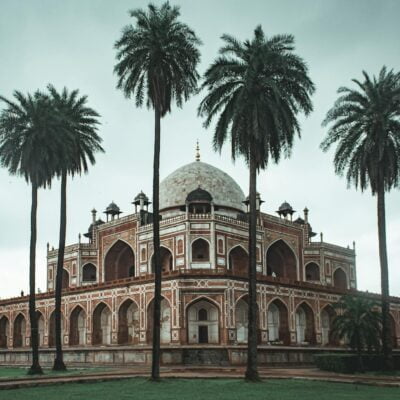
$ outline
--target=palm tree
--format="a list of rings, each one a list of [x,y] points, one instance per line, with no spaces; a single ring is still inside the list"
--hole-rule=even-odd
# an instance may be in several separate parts
[[[61,313],[62,281],[66,231],[66,202],[67,180],[68,175],[74,176],[75,174],[88,173],[88,164],[95,165],[95,152],[105,152],[100,144],[102,140],[97,133],[98,119],[99,115],[94,109],[87,107],[87,96],[79,97],[79,90],[74,90],[70,93],[65,87],[60,94],[51,84],[48,88],[54,112],[58,119],[58,133],[62,138],[62,147],[59,153],[59,162],[55,167],[55,172],[61,179],[60,226],[58,256],[56,274],[55,303],[55,332],[56,354],[53,370],[66,370],[63,360],[61,333]]]
[[[35,289],[36,289],[35,274],[37,226],[37,196],[39,188],[50,186],[52,175],[52,168],[57,160],[57,149],[59,145],[59,139],[55,132],[57,123],[52,112],[52,108],[48,97],[38,91],[33,94],[25,95],[18,91],[14,91],[15,102],[0,96],[7,106],[0,114],[0,162],[3,167],[7,168],[10,174],[21,176],[31,185],[31,224],[30,247],[29,278],[30,285],[29,304],[29,311],[31,331],[32,363],[28,373],[33,374],[41,374],[42,370],[39,363],[38,340],[38,323],[37,319]]]
[[[282,154],[289,156],[296,133],[301,134],[296,115],[302,110],[307,116],[312,110],[312,104],[309,96],[314,90],[314,86],[308,75],[304,61],[294,53],[294,37],[290,35],[277,35],[267,39],[260,25],[255,30],[253,40],[241,42],[229,35],[223,35],[224,46],[220,50],[220,55],[206,71],[203,86],[209,91],[199,106],[199,114],[206,117],[205,126],[209,126],[214,117],[218,116],[213,139],[214,149],[220,151],[229,135],[231,143],[232,155],[234,161],[238,155],[244,156],[250,172],[249,187],[250,216],[249,231],[249,296],[248,329],[248,350],[246,380],[258,380],[257,360],[256,293],[256,224],[257,220],[256,201],[256,181],[258,171],[267,167],[269,161],[278,162]]]
[[[322,149],[326,151],[337,141],[337,146],[334,158],[335,172],[339,175],[346,175],[348,186],[352,184],[363,191],[370,186],[373,195],[377,195],[378,234],[381,277],[382,309],[382,349],[384,356],[386,369],[392,368],[389,302],[389,282],[386,237],[385,206],[385,192],[399,185],[400,177],[400,73],[395,73],[383,67],[380,72],[379,76],[371,79],[367,73],[363,70],[364,82],[354,79],[357,89],[342,87],[338,89],[339,97],[328,113],[323,123],[324,127],[331,123],[327,136],[321,144]]]
[[[160,148],[160,121],[171,109],[171,105],[174,99],[179,107],[197,90],[197,81],[199,77],[196,68],[201,56],[197,48],[200,41],[188,26],[178,21],[180,13],[178,7],[173,7],[167,2],[158,7],[149,3],[148,10],[137,9],[130,11],[130,15],[136,19],[136,26],[129,25],[124,28],[121,38],[115,43],[115,47],[118,51],[116,56],[118,61],[114,69],[119,78],[117,88],[122,89],[127,98],[135,97],[136,107],[142,107],[146,96],[146,104],[148,108],[154,109],[155,125],[153,176],[153,239],[155,270],[154,310],[152,369],[151,376],[153,380],[159,380],[160,346],[160,314],[161,292],[160,242],[159,233],[159,170]]]
[[[348,295],[342,297],[338,303],[333,306],[340,311],[333,321],[332,326],[331,333],[333,337],[346,340],[351,348],[357,352],[359,369],[363,371],[362,353],[365,348],[373,348],[378,349],[380,344],[379,340],[381,328],[381,315],[376,309],[379,304],[365,297]]]

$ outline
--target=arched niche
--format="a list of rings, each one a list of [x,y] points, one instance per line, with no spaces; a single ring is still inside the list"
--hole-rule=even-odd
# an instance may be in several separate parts
[[[309,262],[305,267],[305,271],[306,281],[316,282],[320,282],[320,269],[318,264],[314,262]]]
[[[49,347],[54,347],[55,345],[55,311],[53,311],[50,316],[48,330],[49,328],[48,343]],[[64,335],[64,322],[65,324],[63,312],[61,313],[61,339]]]
[[[39,346],[43,346],[44,345],[45,329],[45,322],[44,317],[42,313],[38,311],[36,311],[37,320],[38,328],[38,342]]]
[[[95,282],[97,279],[97,269],[95,265],[91,263],[86,263],[82,268],[82,282]]]
[[[105,282],[121,279],[127,278],[134,275],[135,267],[135,258],[134,253],[131,247],[125,242],[119,239],[108,251],[104,261],[104,269],[105,273],[104,278]]]
[[[14,321],[13,332],[13,347],[16,348],[23,347],[25,346],[26,332],[26,320],[23,314],[18,314]]]
[[[273,343],[276,342],[281,342],[285,345],[289,345],[290,343],[289,321],[288,316],[288,311],[286,305],[281,301],[276,299],[270,303],[268,307],[267,314],[268,341]]]
[[[188,344],[219,344],[219,311],[218,307],[207,299],[201,299],[187,306],[187,318],[188,340]]]
[[[192,244],[192,261],[195,262],[209,262],[210,260],[210,254],[209,243],[204,239],[200,238],[195,240]]]
[[[93,313],[93,317],[92,342],[93,345],[107,345],[111,344],[112,318],[110,308],[104,303],[99,303],[96,307]]]
[[[139,343],[139,331],[140,327],[139,322],[139,309],[136,303],[129,299],[122,303],[119,309],[118,316],[118,344],[135,344]]]
[[[10,329],[9,319],[5,316],[2,316],[0,319],[0,348],[7,348],[8,346],[9,329]]]
[[[295,255],[292,249],[283,240],[279,240],[275,242],[268,248],[266,256],[267,264],[267,275],[276,277],[280,277],[287,278],[293,280],[297,280],[297,260]]]
[[[69,345],[71,346],[86,345],[86,337],[87,333],[86,320],[87,322],[86,314],[82,307],[78,305],[74,309],[71,313],[70,317],[69,332]]]
[[[236,339],[238,343],[247,343],[248,337],[248,304],[246,300],[242,298],[237,301],[235,309],[235,313],[236,335]]]
[[[296,324],[297,343],[300,344],[306,343],[309,344],[315,344],[315,331],[314,314],[310,306],[306,303],[302,303],[297,309],[295,314]]]
[[[62,289],[68,289],[70,285],[69,274],[67,270],[63,268],[62,275]]]
[[[173,269],[173,256],[170,250],[165,247],[160,247],[160,256],[161,268],[163,273],[165,272],[172,271]],[[154,273],[155,271],[155,266],[154,264],[155,260],[154,253],[151,259],[151,268],[152,268],[151,272]]]
[[[228,265],[230,270],[234,273],[235,273],[239,274],[248,276],[249,264],[249,257],[247,252],[240,246],[235,246],[229,253],[229,263]]]
[[[160,310],[160,341],[163,345],[171,342],[171,311],[170,306],[167,300],[164,297],[161,301]],[[153,334],[153,326],[154,304],[154,299],[148,304],[147,315],[147,339],[149,344],[153,343],[152,342]]]
[[[344,290],[348,288],[347,277],[346,273],[340,268],[337,268],[334,273],[333,277],[333,281],[334,287],[340,289]]]
[[[332,306],[328,305],[321,310],[321,327],[322,341],[322,345],[338,345],[338,343],[332,335],[332,325],[334,320],[336,316],[336,313]]]

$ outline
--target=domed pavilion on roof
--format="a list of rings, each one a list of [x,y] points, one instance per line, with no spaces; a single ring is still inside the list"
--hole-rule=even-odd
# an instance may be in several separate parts
[[[196,161],[180,167],[160,183],[160,225],[162,281],[161,327],[162,363],[244,364],[246,355],[247,323],[248,219],[245,194],[232,177],[214,166],[200,161],[198,156]],[[149,198],[142,191],[133,199],[134,212],[124,216],[114,201],[106,208],[107,222],[97,218],[96,210],[92,210],[92,222],[86,235],[90,242],[73,244],[65,248],[62,309],[62,333],[66,362],[83,363],[149,363],[151,354],[154,278],[152,217]],[[313,351],[334,351],[340,347],[330,333],[336,310],[331,306],[344,294],[356,291],[355,249],[313,240],[308,209],[292,221],[293,208],[285,201],[278,209],[276,216],[260,211],[257,220],[257,285],[259,362],[311,362]],[[0,300],[0,363],[28,362],[30,334],[28,327],[28,297]],[[54,293],[57,250],[47,248],[47,291],[37,296],[40,344],[44,363],[52,363],[54,347]],[[400,343],[400,299],[392,299],[392,343],[396,348]]]

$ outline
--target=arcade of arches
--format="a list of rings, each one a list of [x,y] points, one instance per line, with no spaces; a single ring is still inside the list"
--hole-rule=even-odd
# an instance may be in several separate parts
[[[133,251],[131,247],[126,243],[120,240],[118,240],[110,249],[107,254],[104,261],[105,281],[111,281],[130,277],[135,276],[135,259]]]
[[[277,240],[279,241],[273,243],[268,249],[266,258],[267,260],[267,275],[271,276],[287,278],[293,280],[297,280],[297,263],[295,255],[292,249],[282,240]]]

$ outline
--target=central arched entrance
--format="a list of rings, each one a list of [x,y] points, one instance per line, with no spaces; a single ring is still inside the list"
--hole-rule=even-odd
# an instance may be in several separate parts
[[[135,344],[139,343],[139,309],[136,303],[129,299],[120,306],[118,314],[118,344]]]
[[[282,240],[278,240],[278,241],[274,243],[268,248],[266,257],[267,263],[267,275],[286,278],[293,280],[297,280],[297,262],[296,257],[292,249]]]
[[[135,275],[135,260],[134,253],[131,247],[125,242],[119,239],[110,249],[106,255],[104,264],[105,278],[104,278],[106,282],[121,279],[127,278]]]
[[[99,303],[96,307],[93,313],[93,319],[92,342],[93,345],[106,345],[111,344],[111,312],[108,306],[104,303]]]
[[[219,311],[216,305],[205,299],[201,299],[188,306],[187,311],[188,337],[188,343],[191,344],[219,344]]]
[[[70,326],[69,341],[69,345],[72,346],[82,345],[86,344],[86,332],[87,334],[86,325],[86,314],[84,310],[83,310],[81,306],[76,306],[72,312],[70,318]]]

